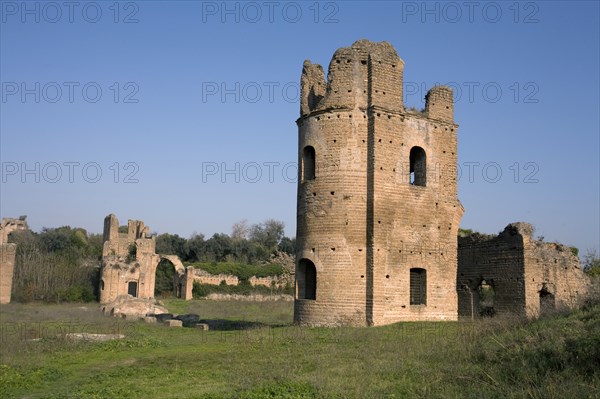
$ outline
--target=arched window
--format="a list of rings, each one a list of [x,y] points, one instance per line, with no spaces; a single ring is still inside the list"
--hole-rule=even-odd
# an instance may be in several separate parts
[[[302,181],[312,180],[315,179],[315,151],[314,147],[310,146],[306,146],[303,150],[302,165]]]
[[[418,186],[426,186],[426,154],[423,148],[416,146],[411,148],[410,153],[410,184]]]
[[[410,268],[410,305],[426,305],[426,270],[421,268]]]
[[[310,260],[306,259],[301,259],[298,264],[297,283],[297,291],[298,299],[306,299],[315,300],[316,298],[317,275],[315,265]]]

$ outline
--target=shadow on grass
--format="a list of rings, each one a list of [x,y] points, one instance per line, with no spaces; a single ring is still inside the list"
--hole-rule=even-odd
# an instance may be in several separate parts
[[[292,324],[270,324],[258,322],[239,320],[213,319],[201,319],[200,323],[208,324],[210,330],[219,331],[223,331],[244,330],[251,329],[268,328],[287,327],[292,326]]]

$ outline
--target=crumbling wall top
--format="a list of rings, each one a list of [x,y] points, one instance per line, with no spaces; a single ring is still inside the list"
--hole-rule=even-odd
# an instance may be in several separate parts
[[[24,217],[20,218],[2,218],[0,225],[0,244],[8,243],[8,236],[14,231],[21,231],[29,229],[26,221]]]
[[[331,109],[348,108],[366,108],[369,103],[381,103],[385,106],[391,106],[397,109],[402,108],[402,75],[404,62],[400,58],[391,44],[387,42],[372,42],[365,39],[356,41],[352,46],[338,49],[334,54],[329,65],[327,79],[325,79],[322,67],[307,60],[304,62],[301,80],[301,117],[311,112]]]
[[[357,58],[366,61],[368,56],[376,57],[378,59],[399,62],[403,63],[393,46],[388,41],[377,42],[373,42],[366,39],[360,39],[355,42],[349,47],[344,47],[337,50],[334,54],[329,66],[330,71],[339,58]]]
[[[506,226],[504,230],[497,235],[477,233],[477,232],[467,235],[459,234],[459,244],[474,244],[496,240],[509,241],[514,241],[516,240],[521,242],[525,241],[529,242],[534,240],[532,239],[534,227],[531,224],[524,222],[514,222]]]
[[[126,233],[119,233],[119,222],[117,218],[113,213],[105,217],[104,226],[103,243],[103,256],[127,256],[131,250],[131,246],[135,244],[136,250],[138,255],[155,253],[155,237],[151,237],[149,233],[149,227],[145,225],[143,221],[135,220],[128,220],[128,229]]]
[[[532,225],[528,223],[524,222],[514,222],[506,226],[504,230],[499,236],[504,237],[511,237],[516,235],[520,235],[527,238],[531,240],[533,236],[534,229]]]

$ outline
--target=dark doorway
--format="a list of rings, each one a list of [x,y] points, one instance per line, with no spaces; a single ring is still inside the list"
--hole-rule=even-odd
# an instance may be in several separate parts
[[[138,293],[138,283],[134,281],[132,281],[128,283],[128,294],[134,296],[132,297],[137,297]]]
[[[491,282],[489,282],[484,279],[481,282],[477,290],[478,295],[479,299],[479,312],[480,316],[489,317],[494,316],[496,312],[495,307],[495,291],[493,286]]]
[[[298,266],[297,286],[298,292],[298,299],[305,299],[316,300],[316,295],[317,275],[315,266],[310,260],[306,259],[301,259]]]
[[[555,296],[549,291],[547,286],[544,284],[542,288],[539,292],[540,298],[540,315],[542,316],[549,315],[555,312]]]

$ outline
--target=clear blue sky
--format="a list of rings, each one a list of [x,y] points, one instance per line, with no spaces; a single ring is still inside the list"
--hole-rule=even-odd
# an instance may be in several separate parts
[[[297,127],[299,79],[304,59],[327,66],[335,50],[362,38],[392,43],[405,63],[405,105],[423,107],[425,91],[438,82],[456,87],[455,119],[459,125],[459,196],[466,210],[461,226],[493,234],[512,221],[528,221],[536,227],[536,235],[585,249],[600,249],[599,226],[599,69],[599,2],[364,2],[197,2],[193,1],[79,2],[70,7],[62,2],[1,2],[0,36],[1,109],[0,113],[2,174],[0,212],[3,217],[26,215],[33,230],[70,224],[100,233],[105,215],[115,213],[123,224],[128,218],[144,220],[154,231],[180,234],[230,232],[232,224],[244,218],[253,224],[271,217],[285,222],[287,235],[295,235]]]

